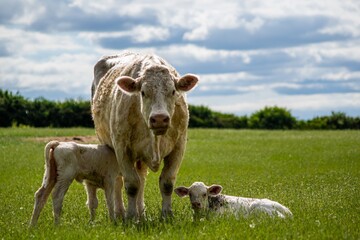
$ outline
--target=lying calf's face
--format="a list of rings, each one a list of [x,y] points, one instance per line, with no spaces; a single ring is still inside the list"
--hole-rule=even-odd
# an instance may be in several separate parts
[[[184,197],[188,195],[190,198],[191,205],[195,212],[203,210],[207,210],[209,207],[208,199],[209,195],[216,195],[220,193],[222,189],[223,188],[219,185],[213,185],[209,187],[204,184],[205,183],[200,182],[196,182],[191,185],[191,186],[187,188],[182,186],[177,188],[174,190],[176,194],[180,197]]]

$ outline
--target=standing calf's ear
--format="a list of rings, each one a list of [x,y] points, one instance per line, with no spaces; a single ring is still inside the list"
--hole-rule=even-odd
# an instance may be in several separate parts
[[[208,193],[211,195],[218,195],[222,190],[222,186],[220,185],[213,185],[209,187],[208,188]]]
[[[190,90],[195,87],[198,81],[198,77],[195,75],[191,74],[187,74],[185,75],[176,81],[176,88],[181,91],[183,91],[185,92]]]
[[[119,77],[116,81],[117,85],[121,88],[120,89],[127,93],[133,93],[139,91],[139,82],[132,78],[127,76],[121,76],[123,77]]]
[[[179,188],[175,188],[174,191],[179,197],[184,197],[189,194],[189,192],[188,188],[184,187],[177,187]]]

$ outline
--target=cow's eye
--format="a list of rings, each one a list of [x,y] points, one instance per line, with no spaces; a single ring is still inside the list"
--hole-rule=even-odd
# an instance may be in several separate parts
[[[141,92],[142,97],[145,97],[145,93],[146,92],[142,91]]]
[[[206,193],[204,193],[203,195],[204,199],[206,197]]]
[[[175,90],[173,90],[172,94],[174,97],[175,93]]]

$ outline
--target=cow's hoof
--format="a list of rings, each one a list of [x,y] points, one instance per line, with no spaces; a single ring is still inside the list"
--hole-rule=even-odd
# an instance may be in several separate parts
[[[170,209],[166,209],[162,210],[162,218],[165,219],[172,219],[173,217],[173,211]]]

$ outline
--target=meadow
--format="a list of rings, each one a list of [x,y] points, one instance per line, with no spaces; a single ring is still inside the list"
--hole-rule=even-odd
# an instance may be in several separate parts
[[[177,186],[183,185],[188,186],[195,181],[202,181],[209,185],[216,183],[223,186],[223,193],[247,197],[268,198],[279,202],[290,208],[294,215],[292,219],[278,219],[249,217],[238,219],[232,216],[210,218],[193,221],[188,198],[181,199],[174,194],[173,199],[174,218],[164,222],[160,216],[161,198],[158,186],[159,173],[149,172],[146,185],[145,200],[147,212],[147,221],[137,224],[113,226],[108,219],[103,191],[98,191],[99,203],[96,220],[89,224],[89,215],[86,205],[86,194],[81,184],[73,183],[65,198],[60,226],[54,227],[50,198],[42,213],[37,227],[32,229],[27,228],[34,202],[34,193],[41,185],[44,168],[43,149],[48,138],[82,136],[94,136],[94,130],[83,128],[58,129],[44,128],[0,128],[0,239],[9,239],[238,239],[360,239],[360,131],[269,131],[247,130],[213,130],[189,129],[187,150],[177,180]]]

